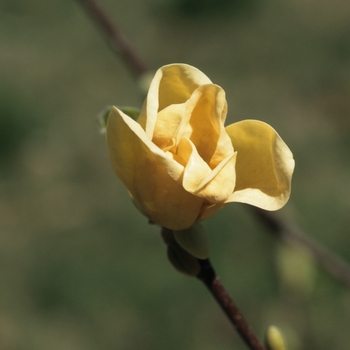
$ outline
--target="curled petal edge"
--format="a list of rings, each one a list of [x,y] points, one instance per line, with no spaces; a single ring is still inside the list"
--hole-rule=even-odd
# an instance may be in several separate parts
[[[226,130],[231,139],[234,148],[237,152],[236,173],[236,186],[234,191],[226,203],[231,202],[240,202],[250,204],[266,210],[277,210],[284,206],[290,197],[291,185],[291,180],[295,164],[292,153],[288,147],[274,129],[269,125],[263,122],[255,120],[245,120],[227,126]]]

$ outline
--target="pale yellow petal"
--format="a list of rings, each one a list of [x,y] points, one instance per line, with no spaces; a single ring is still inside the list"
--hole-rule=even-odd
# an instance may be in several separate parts
[[[211,81],[203,72],[192,66],[185,64],[173,64],[164,66],[158,71],[150,88],[150,90],[154,89],[157,93],[159,104],[158,110],[160,111],[164,108],[172,104],[177,104],[186,102],[196,88],[202,85],[211,83]]]
[[[202,207],[201,211],[198,218],[199,221],[205,220],[209,218],[226,205],[226,203],[219,203],[215,204],[209,203],[204,203]]]
[[[185,191],[177,181],[181,178],[183,171],[183,166],[167,155],[149,140],[141,126],[123,113],[114,107],[109,115],[106,134],[110,157],[112,165],[117,175],[126,186],[140,210],[148,216],[150,220],[159,225],[175,230],[180,230],[190,227],[195,221],[200,211],[203,200]]]
[[[178,128],[180,124],[185,111],[185,104],[175,104],[167,107],[158,113],[157,121],[155,127],[152,140],[160,149],[167,150],[171,148],[175,145],[175,136]]]
[[[235,186],[236,178],[235,169],[236,157],[237,153],[236,153],[224,159],[211,172],[202,182],[199,186],[199,190],[193,194],[204,198],[211,203],[220,203],[227,200],[231,196]]]
[[[182,118],[180,126],[176,136],[177,140],[185,137],[190,139],[196,147],[199,154],[208,165],[213,169],[225,158],[233,154],[233,149],[231,141],[224,128],[224,123],[227,112],[227,105],[225,97],[225,93],[223,89],[217,85],[213,84],[207,84],[196,89],[187,103],[184,117]]]
[[[185,161],[185,169],[183,177],[183,187],[189,192],[206,200],[211,203],[218,203],[226,201],[232,193],[235,186],[235,166],[236,154],[232,154],[221,161],[213,171],[199,155],[195,146],[189,139],[182,138],[178,146],[178,155]]]
[[[151,83],[146,100],[142,109],[138,122],[144,129],[148,137],[152,140],[158,112],[173,104],[181,104],[186,102],[190,97],[195,89],[204,84],[211,84],[210,80],[206,75],[196,68],[185,64],[172,64],[161,67],[156,73]]]
[[[194,193],[198,190],[199,186],[205,177],[211,173],[211,170],[207,163],[200,157],[193,144],[190,140],[184,138],[180,140],[178,145],[177,154],[183,161],[185,165],[185,170],[183,176],[183,187],[189,192]]]
[[[227,126],[226,130],[230,137],[234,148],[237,152],[236,173],[236,186],[234,192],[227,202],[241,202],[253,205],[268,210],[276,210],[282,207],[289,199],[291,187],[291,179],[294,168],[294,162],[292,153],[274,129],[267,124],[259,121],[251,120],[246,120]]]

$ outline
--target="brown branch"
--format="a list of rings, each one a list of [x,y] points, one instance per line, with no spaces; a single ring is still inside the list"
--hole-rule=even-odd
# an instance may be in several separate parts
[[[224,287],[219,278],[216,274],[209,260],[210,259],[202,260],[198,259],[201,266],[201,269],[197,277],[199,279],[204,283],[218,303],[227,316],[230,320],[238,332],[241,337],[251,350],[265,350],[264,346],[262,345],[257,337],[252,330],[252,329],[243,316]]]
[[[284,220],[272,213],[263,211],[253,207],[254,212],[262,221],[266,225],[279,237],[287,241],[299,244],[306,248],[310,253],[323,268],[327,272],[336,279],[340,281],[350,288],[350,268],[347,263],[313,240],[303,233],[296,227],[292,227]],[[141,77],[144,74],[148,72],[147,66],[133,48],[117,25],[111,21],[106,12],[95,0],[79,0],[82,5],[101,28],[111,44],[116,53],[122,57],[124,61],[137,78]]]
[[[196,258],[178,244],[173,234],[173,231],[162,227],[161,231],[161,235],[165,244],[167,245],[168,256],[169,260],[175,269],[189,276],[196,277],[201,281],[202,281],[225,313],[240,336],[251,350],[265,350],[263,346],[235,304],[218,277],[209,259],[200,259]]]
[[[253,207],[254,212],[265,225],[277,236],[289,242],[298,244],[306,248],[319,264],[332,276],[343,283],[350,288],[350,268],[348,264],[319,244],[304,234],[299,229],[273,214]],[[79,0],[82,5],[100,28],[101,28],[108,40],[112,48],[123,60],[137,78],[148,72],[148,67],[137,53],[132,47],[127,39],[117,25],[111,21],[105,10],[94,0]],[[266,349],[263,347],[221,283],[212,266],[208,260],[198,260],[202,268],[197,276],[206,286],[214,297],[246,343],[253,350],[262,350]]]
[[[325,247],[308,236],[294,224],[293,225],[284,219],[273,213],[269,212],[253,207],[252,208],[254,213],[265,226],[269,228],[269,231],[273,233],[278,237],[289,243],[296,244],[301,246],[308,251],[310,255],[314,258],[323,269],[325,271],[350,289],[350,268],[349,264],[339,257],[331,252]]]
[[[110,44],[112,49],[118,54],[129,67],[130,69],[137,78],[139,78],[144,74],[148,72],[148,68],[145,63],[133,48],[128,40],[121,30],[109,17],[107,13],[101,5],[95,0],[79,0],[81,4],[96,23],[104,33]]]

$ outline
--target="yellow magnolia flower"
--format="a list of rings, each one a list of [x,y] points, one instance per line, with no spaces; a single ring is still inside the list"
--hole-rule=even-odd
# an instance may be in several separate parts
[[[224,127],[227,110],[227,105],[224,91],[220,86],[213,84],[207,76],[194,67],[184,64],[172,64],[159,68],[152,81],[139,118],[136,122],[114,106],[111,111],[107,123],[106,133],[111,163],[117,175],[127,188],[136,205],[152,222],[172,230],[180,230],[188,228],[195,222],[209,217],[226,204],[230,202],[244,202],[268,210],[277,210],[285,204],[290,196],[291,182],[294,165],[292,153],[273,128],[267,124],[256,120],[246,120]]]

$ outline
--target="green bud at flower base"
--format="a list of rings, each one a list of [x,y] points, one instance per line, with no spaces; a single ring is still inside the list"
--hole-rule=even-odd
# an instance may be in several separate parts
[[[109,115],[113,107],[114,106],[107,106],[98,114],[97,118],[100,125],[100,131],[103,135],[106,131],[106,128]],[[120,110],[128,116],[134,120],[137,120],[140,114],[140,109],[135,107],[125,106],[123,107],[119,107]]]
[[[167,255],[168,253],[168,258],[171,263],[175,269],[184,274],[193,277],[197,276],[200,271],[201,267],[197,259],[186,251],[180,246],[179,246],[174,239],[168,246]]]
[[[187,229],[178,231],[169,230],[163,227],[161,233],[162,233],[162,237],[167,246],[167,250],[168,258],[174,268],[180,272],[193,277],[197,276],[201,269],[200,263],[198,259],[206,259],[209,255],[209,241],[207,233],[201,224],[196,223]]]
[[[207,232],[201,224],[197,222],[187,229],[178,231],[174,231],[174,237],[176,241],[182,248],[195,257],[199,259],[205,259],[209,257],[209,240]]]
[[[112,108],[112,106],[107,106],[98,114],[97,118],[100,125],[100,130],[101,134],[105,134],[106,133],[106,129],[108,117],[110,112]]]
[[[138,118],[140,114],[141,110],[139,108],[127,106],[122,107],[118,108],[124,113],[131,118],[136,121]]]
[[[267,349],[270,350],[287,350],[283,336],[281,332],[278,328],[274,326],[270,326],[267,330],[266,332],[266,336],[265,340]]]

